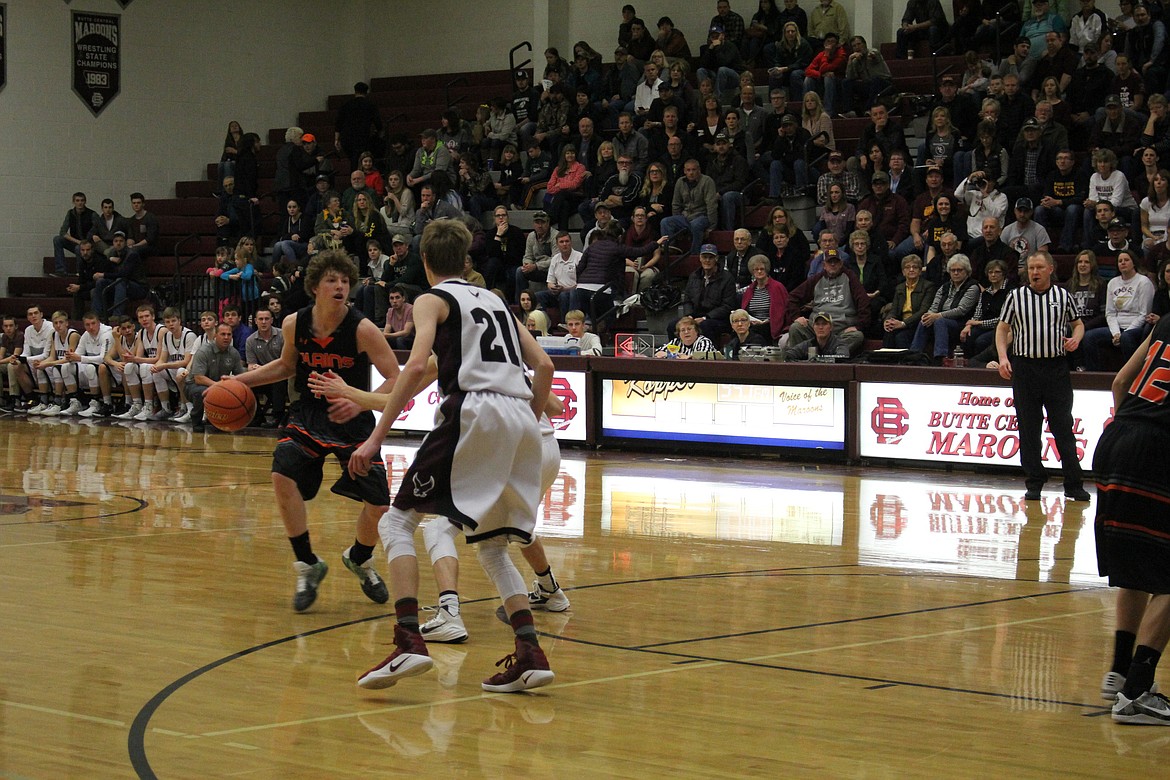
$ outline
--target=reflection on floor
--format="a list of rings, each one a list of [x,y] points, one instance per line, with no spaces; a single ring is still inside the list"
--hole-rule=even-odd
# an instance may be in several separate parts
[[[856,547],[858,563],[987,577],[1098,584],[1092,533],[1080,533],[1093,505],[1065,501],[1058,487],[1038,502],[1024,502],[1019,479],[1009,476],[822,466],[811,468],[781,463],[617,453],[598,456],[565,448],[559,477],[542,502],[538,528],[544,537],[581,538],[586,532],[586,485],[600,493],[599,530],[607,535]],[[144,423],[106,423],[36,417],[0,431],[0,450],[7,453],[0,497],[0,518],[30,515],[53,518],[89,512],[95,502],[105,507],[100,517],[116,516],[120,503],[129,508],[135,489],[156,508],[153,527],[215,528],[217,515],[203,511],[197,496],[211,486],[239,495],[241,501],[269,490],[267,476],[268,438],[203,434]],[[417,441],[399,441],[383,447],[393,487],[411,462]],[[233,457],[231,470],[200,468],[229,455],[255,455],[246,462]],[[30,427],[42,446],[26,447]]]
[[[366,600],[338,557],[353,538],[353,504],[327,492],[339,469],[331,462],[309,515],[314,547],[333,567],[312,610],[293,614],[291,555],[273,504],[270,472],[273,435],[200,434],[160,424],[0,419],[0,625],[8,652],[0,654],[0,776],[125,776],[136,732],[145,742],[138,755],[165,777],[280,776],[370,777],[410,759],[428,776],[735,777],[984,777],[991,754],[1005,777],[1120,775],[1119,759],[1164,763],[1164,740],[1111,725],[1097,689],[1111,646],[1113,595],[1095,576],[1091,504],[1066,503],[1058,488],[1024,504],[1019,476],[605,452],[565,449],[560,474],[539,511],[550,560],[573,602],[571,611],[534,615],[558,680],[536,695],[486,697],[478,686],[513,640],[496,618],[497,593],[469,551],[462,551],[461,592],[470,642],[433,648],[436,671],[375,696],[355,688],[354,675],[385,657],[393,631],[393,608]],[[412,459],[418,439],[396,437],[383,448],[395,486]],[[433,605],[438,593],[424,566],[420,597]]]

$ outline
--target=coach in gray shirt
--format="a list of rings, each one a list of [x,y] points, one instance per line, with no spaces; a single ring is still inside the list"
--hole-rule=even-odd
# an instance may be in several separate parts
[[[246,339],[245,350],[249,371],[276,360],[280,357],[284,344],[282,331],[273,328],[273,315],[267,309],[259,309],[255,315],[256,331]],[[276,427],[283,418],[288,394],[287,378],[271,384],[259,386],[254,389],[258,395],[267,397],[265,419],[261,426],[267,428]]]
[[[225,377],[244,372],[244,367],[238,351],[234,348],[232,328],[224,323],[216,327],[214,340],[207,343],[195,353],[186,382],[187,398],[193,403],[192,418],[196,432],[204,430],[203,414],[204,410],[202,395],[211,385]]]

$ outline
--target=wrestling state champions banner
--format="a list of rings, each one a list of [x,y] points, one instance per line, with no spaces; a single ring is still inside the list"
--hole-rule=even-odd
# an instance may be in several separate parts
[[[2,90],[6,84],[6,38],[7,16],[7,4],[0,3],[0,90]]]
[[[120,92],[120,16],[78,11],[73,11],[71,15],[73,50],[72,74],[73,78],[73,90],[95,116],[99,115]]]
[[[863,382],[859,384],[859,397],[857,429],[861,457],[974,464],[1019,465],[1019,441],[1012,393],[1009,387],[967,385],[937,385]],[[1086,469],[1090,467],[1097,440],[1113,413],[1112,395],[1107,391],[1075,390],[1073,407],[1074,431],[1081,463]],[[1042,455],[1047,468],[1060,469],[1059,455],[1046,423],[1042,435]]]

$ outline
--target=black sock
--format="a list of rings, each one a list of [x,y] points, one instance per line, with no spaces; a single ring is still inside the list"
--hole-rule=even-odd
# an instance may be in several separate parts
[[[317,563],[318,559],[312,550],[309,533],[308,531],[296,537],[289,537],[289,541],[293,549],[296,559],[301,562],[311,565]]]
[[[1115,635],[1115,647],[1112,671],[1123,676],[1128,676],[1130,666],[1132,662],[1136,638],[1136,634],[1126,631],[1116,630]]]
[[[355,538],[352,546],[349,552],[349,557],[352,562],[360,566],[371,558],[374,549],[373,545],[368,546],[361,543]]]
[[[1133,700],[1149,690],[1153,683],[1157,666],[1161,653],[1147,646],[1138,645],[1135,651],[1133,661],[1129,670],[1123,692],[1127,699]]]

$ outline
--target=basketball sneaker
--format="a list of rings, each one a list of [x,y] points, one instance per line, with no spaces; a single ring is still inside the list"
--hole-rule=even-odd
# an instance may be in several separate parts
[[[92,399],[89,403],[87,408],[77,414],[81,417],[91,417],[98,416],[101,406],[101,402]]]
[[[174,423],[181,424],[190,423],[192,419],[190,409],[184,409],[181,413],[176,415],[172,420]]]
[[[70,402],[68,406],[62,410],[62,415],[70,416],[79,414],[85,408],[78,399],[75,398],[70,400]]]
[[[128,409],[120,414],[114,415],[115,419],[129,420],[134,419],[141,413],[143,406],[141,402],[134,402]]]
[[[149,416],[149,421],[160,421],[169,420],[173,415],[171,411],[164,406],[160,406],[158,410]]]
[[[1111,671],[1105,674],[1101,684],[1100,690],[1101,698],[1110,701],[1115,701],[1118,693],[1120,693],[1124,685],[1126,679],[1124,675]]]
[[[497,662],[496,666],[504,665],[504,669],[481,683],[484,690],[492,692],[518,692],[537,688],[551,683],[555,678],[542,649],[533,643],[517,639],[515,653],[509,655]]]
[[[27,410],[27,414],[32,415],[41,415],[50,405],[44,402],[40,402]]]
[[[540,609],[552,612],[561,612],[569,609],[570,605],[569,600],[560,587],[551,593],[543,589],[538,580],[534,580],[532,590],[528,595],[531,609]]]
[[[40,413],[41,416],[58,416],[62,414],[62,408],[59,404],[53,403],[45,408]]]
[[[147,421],[152,419],[154,413],[155,413],[153,404],[149,405],[144,404],[141,410],[131,418],[138,421]]]
[[[461,643],[467,640],[469,635],[459,614],[453,613],[444,605],[440,605],[437,610],[435,616],[420,627],[421,634],[427,642],[447,643],[452,644]]]
[[[385,604],[389,599],[388,588],[372,566],[373,558],[360,565],[353,562],[350,558],[351,547],[342,552],[344,566],[360,579],[363,593],[372,601],[379,604]]]
[[[294,611],[303,612],[313,604],[317,597],[318,586],[325,577],[328,571],[328,567],[324,560],[319,559],[316,563],[311,565],[300,561],[294,561],[294,567],[297,573],[297,586],[293,604]]]
[[[1123,693],[1119,692],[1116,697],[1116,701],[1112,708],[1112,718],[1114,722],[1133,725],[1151,725],[1170,726],[1170,701],[1163,695],[1151,692],[1145,692],[1133,700],[1128,699]]]
[[[428,671],[435,665],[429,655],[422,635],[407,630],[399,625],[395,625],[394,634],[395,651],[377,665],[364,673],[358,678],[357,685],[365,689],[383,689],[393,686],[401,679],[422,674]]]
[[[1126,681],[1126,677],[1116,672],[1111,671],[1106,673],[1102,681],[1100,691],[1102,699],[1109,701],[1114,701],[1118,693],[1122,691]],[[1158,694],[1160,690],[1156,681],[1150,687],[1150,693]]]

